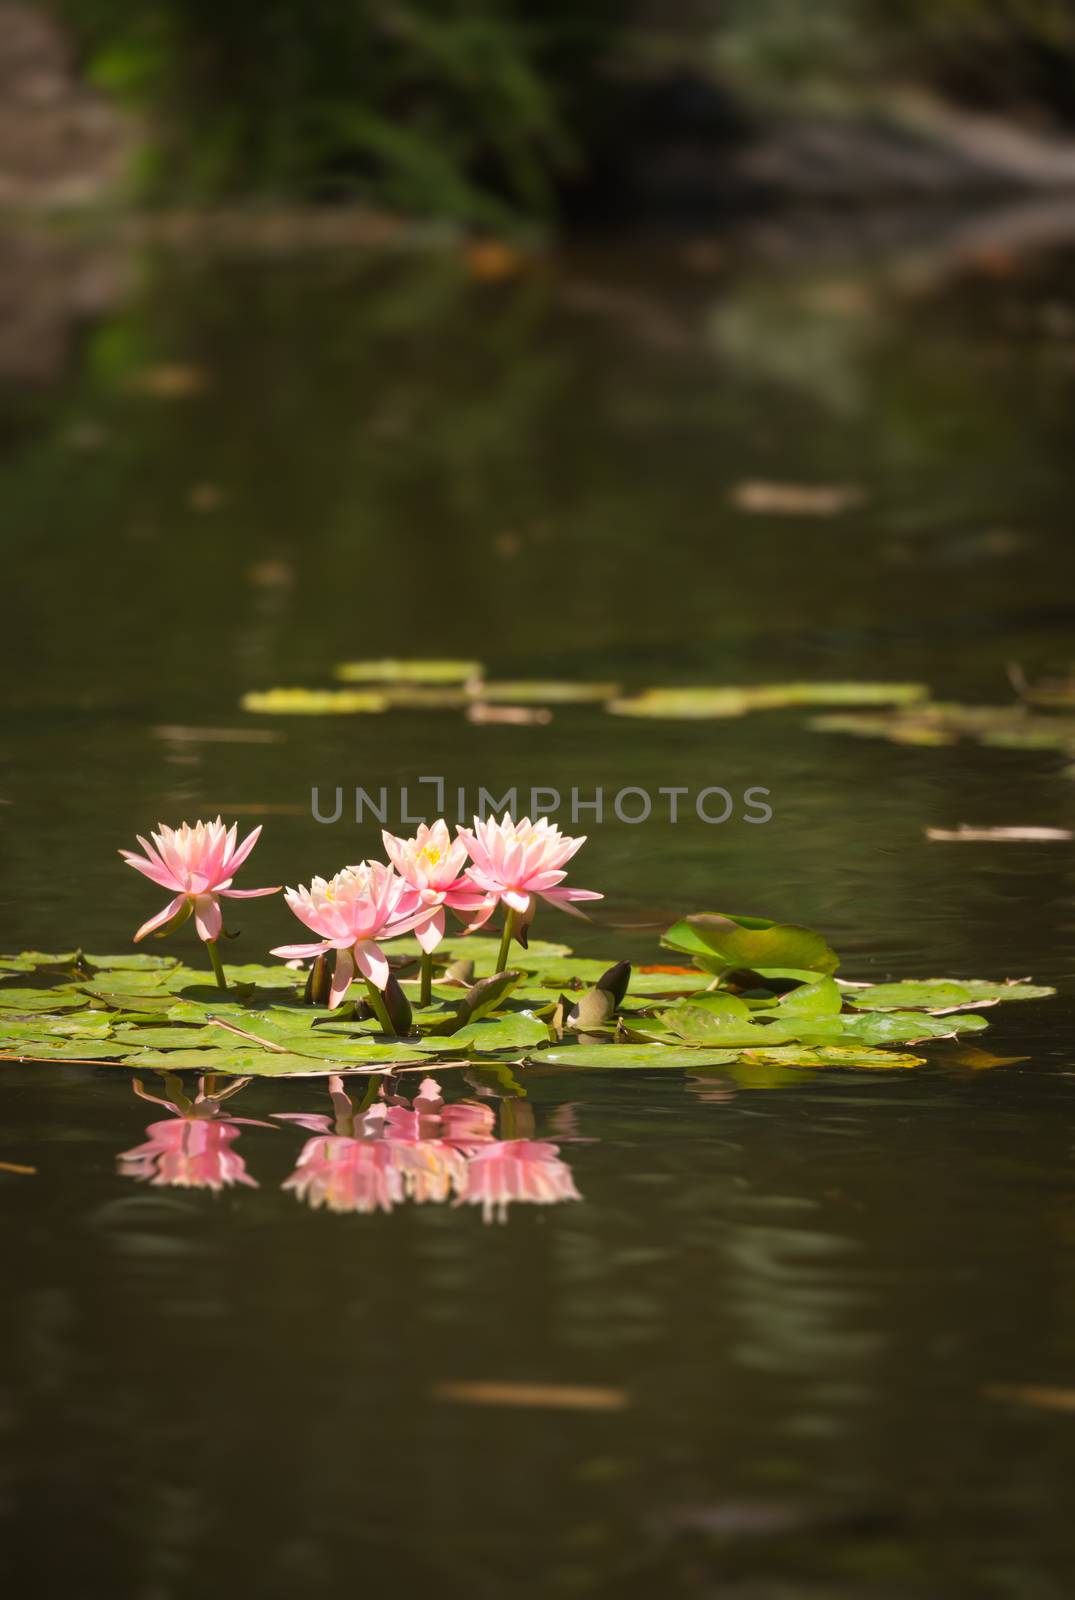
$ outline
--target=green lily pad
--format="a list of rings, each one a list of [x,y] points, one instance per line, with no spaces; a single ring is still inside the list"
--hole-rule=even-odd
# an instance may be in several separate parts
[[[657,1044],[648,1045],[609,1043],[605,1044],[571,1044],[557,1045],[543,1051],[528,1053],[527,1060],[534,1065],[551,1065],[581,1069],[602,1068],[624,1069],[653,1068],[674,1068],[692,1070],[700,1066],[724,1064],[736,1061],[739,1052],[735,1050],[716,1050],[694,1049]]]
[[[790,991],[781,997],[774,1013],[783,1020],[789,1017],[810,1018],[840,1016],[843,1004],[843,995],[833,978],[827,977],[817,982],[805,985]]]
[[[88,1005],[87,996],[65,986],[58,986],[52,989],[0,987],[0,1010],[8,1010],[16,1014],[23,1014],[71,1011]]]
[[[477,1053],[530,1046],[548,1039],[550,1033],[546,1024],[527,1010],[516,1012],[469,1022],[457,1032],[446,1037],[430,1036],[406,1041],[408,1048],[425,1052],[453,1054],[473,1051]]]
[[[335,667],[335,676],[342,681],[352,683],[407,684],[460,684],[480,680],[484,672],[484,664],[471,660],[401,659],[383,658],[379,659],[342,662]]]
[[[927,980],[907,980],[844,991],[844,1000],[857,1009],[875,1011],[924,1009],[930,1011],[977,1005],[992,1001],[1023,1001],[1047,997],[1056,993],[1055,989],[1021,982],[999,983],[982,980],[931,979]]]
[[[612,699],[619,693],[620,685],[613,683],[593,683],[562,681],[519,680],[486,682],[480,688],[480,698],[488,703],[525,705],[532,704],[560,705],[604,702]]]
[[[108,971],[141,972],[156,972],[165,973],[179,967],[181,962],[178,957],[139,952],[130,954],[112,955],[86,954],[85,959],[90,965],[98,969]]]
[[[89,1038],[83,1039],[52,1038],[28,1039],[20,1041],[11,1047],[11,1052],[21,1058],[46,1061],[112,1060],[123,1058],[129,1053],[130,1046],[115,1041]]]
[[[690,954],[699,965],[714,973],[736,968],[791,968],[829,976],[839,967],[839,959],[820,935],[799,925],[777,923],[767,919],[703,913],[690,915],[671,926],[661,936],[662,946]]]
[[[1011,748],[1075,750],[1075,718],[1034,714],[1020,704],[1004,706],[984,706],[942,702],[933,702],[899,708],[881,714],[849,713],[812,718],[807,725],[816,731],[843,733],[861,737],[881,738],[893,743],[915,745],[951,745],[962,739],[972,739],[986,745]]]
[[[799,1068],[842,1067],[881,1070],[912,1068],[925,1064],[925,1058],[911,1054],[861,1046],[818,1046],[788,1045],[765,1050],[750,1050],[743,1053],[739,1059],[745,1065],[772,1065]]]
[[[372,692],[324,689],[310,689],[297,687],[248,692],[241,697],[240,704],[243,710],[257,714],[306,715],[374,714],[384,712],[388,707],[388,701],[383,695]]]
[[[742,716],[753,712],[811,705],[908,705],[925,699],[929,693],[926,685],[911,683],[832,682],[805,682],[752,686],[742,686],[649,688],[634,695],[612,701],[607,709],[615,715],[643,718],[691,719],[716,719]]]

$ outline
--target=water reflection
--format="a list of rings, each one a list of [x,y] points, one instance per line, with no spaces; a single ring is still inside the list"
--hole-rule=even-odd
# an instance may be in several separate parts
[[[533,1109],[521,1095],[446,1103],[437,1080],[426,1076],[412,1097],[390,1090],[385,1081],[372,1080],[363,1100],[357,1106],[345,1089],[342,1076],[329,1076],[327,1111],[273,1113],[273,1121],[292,1124],[311,1133],[283,1187],[314,1209],[361,1213],[388,1212],[406,1202],[481,1206],[484,1221],[505,1221],[513,1204],[549,1205],[582,1198],[558,1144],[537,1137]],[[243,1125],[270,1127],[273,1123],[227,1114],[222,1104],[252,1080],[240,1077],[219,1089],[212,1078],[200,1078],[194,1099],[188,1098],[176,1076],[163,1073],[165,1096],[152,1094],[135,1078],[134,1093],[169,1110],[170,1116],[147,1126],[145,1142],[118,1156],[121,1173],[152,1185],[219,1189],[233,1185],[259,1186],[234,1146]],[[561,1138],[576,1139],[573,1107],[560,1107],[549,1119]]]
[[[525,1102],[513,1099],[500,1101],[498,1138],[498,1114],[491,1104],[468,1101],[446,1104],[436,1079],[424,1078],[412,1100],[374,1084],[357,1111],[338,1076],[329,1079],[331,1114],[277,1113],[278,1120],[291,1121],[313,1132],[284,1186],[314,1208],[325,1206],[337,1212],[387,1212],[406,1201],[481,1205],[484,1221],[505,1220],[511,1203],[551,1204],[582,1198],[556,1144],[533,1139],[533,1112]]]
[[[122,1174],[156,1186],[220,1189],[239,1184],[257,1188],[257,1182],[247,1171],[245,1159],[233,1149],[243,1126],[272,1126],[257,1119],[227,1115],[221,1105],[251,1081],[247,1078],[236,1079],[218,1088],[212,1076],[201,1077],[193,1100],[184,1093],[180,1080],[171,1074],[162,1074],[167,1098],[149,1093],[137,1077],[132,1084],[136,1096],[166,1108],[170,1117],[147,1125],[145,1142],[117,1156]]]

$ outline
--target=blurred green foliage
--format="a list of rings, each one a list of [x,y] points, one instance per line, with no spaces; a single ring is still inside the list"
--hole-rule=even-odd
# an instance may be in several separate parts
[[[239,194],[322,200],[363,195],[408,212],[500,227],[514,219],[549,217],[564,186],[590,170],[613,170],[637,131],[631,96],[639,83],[667,71],[707,74],[763,115],[810,106],[872,105],[907,84],[924,83],[972,104],[1048,112],[1075,121],[1075,4],[1070,0],[660,0],[442,0],[41,0],[58,7],[77,37],[91,81],[147,111],[150,136],[136,175],[141,194],[205,202]]]
[[[450,216],[495,225],[515,215],[542,215],[550,210],[557,181],[578,157],[593,101],[594,73],[607,48],[617,8],[610,0],[545,0],[541,7],[511,0],[226,0],[57,0],[84,53],[85,69],[92,82],[151,113],[152,144],[143,156],[138,184],[144,193],[204,200],[240,193],[286,194],[317,200],[364,193],[416,213]]]

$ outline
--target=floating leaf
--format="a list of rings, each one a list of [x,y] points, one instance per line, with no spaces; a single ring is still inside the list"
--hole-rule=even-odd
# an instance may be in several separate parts
[[[551,1065],[581,1069],[598,1068],[675,1068],[692,1070],[697,1066],[724,1064],[737,1060],[738,1050],[691,1049],[659,1044],[609,1044],[571,1044],[557,1045],[543,1051],[529,1054],[527,1060],[534,1065]]]
[[[7,986],[0,988],[0,1009],[23,1014],[69,1011],[88,1005],[87,995],[62,986],[45,990]]]
[[[1021,705],[983,706],[936,702],[894,709],[885,713],[847,713],[809,719],[808,726],[816,731],[845,733],[861,737],[879,737],[895,743],[930,746],[951,745],[966,737],[997,747],[1075,751],[1075,718],[1036,715]]]
[[[483,663],[471,660],[400,659],[384,658],[373,660],[351,661],[338,664],[335,669],[335,676],[344,682],[355,683],[447,685],[468,683],[481,679],[484,671]]]
[[[406,1040],[408,1048],[419,1050],[445,1050],[452,1054],[462,1051],[484,1052],[530,1046],[548,1039],[549,1031],[547,1025],[528,1011],[524,1010],[470,1022],[448,1038],[434,1037]]]
[[[240,701],[241,708],[251,713],[287,715],[326,715],[379,713],[387,710],[388,702],[384,696],[373,692],[341,690],[294,688],[275,688],[267,691],[252,691],[243,695]]]
[[[998,1001],[1018,1001],[1042,998],[1055,994],[1055,989],[1021,982],[993,982],[982,980],[931,979],[922,981],[907,980],[844,991],[845,1002],[859,1009],[873,1011],[906,1010],[920,1009],[937,1012]]]
[[[782,996],[775,1010],[780,1018],[795,1017],[810,1018],[838,1016],[842,1010],[843,996],[834,979],[827,977],[817,982],[803,985],[790,991]]]
[[[764,968],[787,967],[831,976],[839,964],[839,959],[820,935],[805,927],[725,914],[694,914],[676,923],[661,935],[661,944],[687,953],[708,970],[718,974],[728,968]]]
[[[132,1047],[127,1044],[93,1038],[69,1039],[51,1037],[36,1039],[25,1039],[12,1046],[11,1053],[21,1058],[30,1059],[63,1061],[108,1060],[128,1056]]]
[[[962,824],[956,830],[949,830],[927,826],[924,831],[927,838],[933,841],[954,842],[1056,842],[1071,841],[1075,836],[1070,829],[1040,826],[975,827]]]
[[[924,1065],[924,1058],[911,1054],[861,1046],[816,1046],[790,1045],[764,1050],[747,1050],[739,1057],[740,1063],[748,1065],[766,1064],[810,1068],[840,1067],[869,1069],[906,1069]]]
[[[562,681],[519,680],[483,683],[480,690],[481,699],[492,704],[508,704],[529,705],[538,704],[559,705],[603,702],[614,698],[619,692],[620,686],[615,683],[593,683]]]
[[[692,720],[737,717],[759,711],[816,705],[908,705],[927,697],[927,686],[913,683],[817,682],[735,687],[650,688],[631,696],[612,701],[607,708],[614,714],[624,716]]]

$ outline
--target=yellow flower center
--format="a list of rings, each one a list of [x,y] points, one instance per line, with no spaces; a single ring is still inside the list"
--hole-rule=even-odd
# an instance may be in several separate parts
[[[427,845],[418,852],[418,857],[427,867],[434,867],[439,863],[442,858],[442,852],[436,847],[431,845]]]

